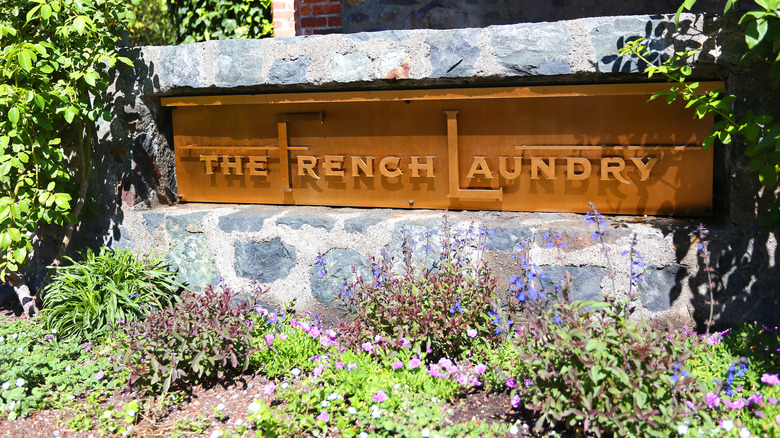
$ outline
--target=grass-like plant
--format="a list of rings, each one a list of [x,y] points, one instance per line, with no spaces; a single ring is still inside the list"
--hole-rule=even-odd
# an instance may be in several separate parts
[[[103,247],[97,256],[90,249],[83,253],[83,260],[78,262],[68,258],[73,264],[57,268],[52,281],[45,290],[41,315],[47,330],[55,330],[59,338],[77,337],[82,338],[104,334],[119,321],[132,321],[142,316],[149,315],[153,309],[160,309],[177,300],[178,294],[183,287],[176,279],[176,274],[162,256],[141,258],[126,250],[116,251]]]

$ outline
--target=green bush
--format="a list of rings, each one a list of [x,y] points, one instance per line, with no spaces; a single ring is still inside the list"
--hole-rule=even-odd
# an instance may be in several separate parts
[[[47,329],[55,329],[59,338],[96,336],[104,334],[118,322],[134,320],[151,313],[152,309],[160,309],[177,300],[177,295],[183,286],[176,281],[176,274],[162,257],[139,258],[129,251],[114,251],[103,247],[97,256],[89,249],[83,255],[84,261],[76,262],[71,259],[71,266],[56,267],[52,282],[46,287],[41,314],[42,319]]]
[[[440,233],[429,231],[424,234],[425,242],[415,242],[405,232],[402,241],[403,265],[399,270],[394,259],[386,254],[371,260],[372,277],[368,278],[359,277],[354,281],[344,283],[339,289],[338,296],[347,310],[347,316],[340,325],[346,341],[354,345],[364,342],[374,342],[377,336],[395,349],[409,341],[431,349],[433,357],[454,357],[465,354],[477,343],[490,342],[499,336],[492,325],[491,304],[495,299],[496,280],[489,266],[481,259],[488,231],[471,229],[461,232],[454,231],[446,222]],[[413,260],[413,247],[422,244],[421,260]],[[318,276],[327,278],[327,268],[319,258],[316,264],[322,271]]]
[[[124,383],[124,371],[111,375],[106,346],[79,343],[75,340],[61,342],[37,320],[0,323],[0,418],[7,416],[10,420],[25,416],[31,412],[49,408],[62,408],[75,398],[75,394],[106,389],[117,389]]]
[[[164,45],[171,44],[173,37],[173,29],[172,24],[169,18],[167,0],[132,0],[129,7],[134,16],[128,29],[130,42],[131,46],[158,45]]]
[[[222,39],[247,38],[260,38],[272,35],[273,29],[270,10],[271,0],[169,0],[169,12],[173,27],[174,34],[173,39],[175,44]]]
[[[201,294],[186,292],[182,294],[181,301],[152,313],[141,321],[134,321],[121,328],[118,336],[119,350],[116,360],[117,369],[128,368],[130,372],[129,383],[139,385],[152,392],[167,392],[170,387],[179,387],[198,382],[211,381],[242,372],[248,368],[250,355],[256,350],[256,343],[251,334],[254,323],[251,318],[252,306],[246,302],[234,304],[235,294],[225,288],[216,289],[209,287]]]
[[[61,245],[67,245],[68,225],[75,223],[87,192],[96,120],[109,117],[99,100],[91,98],[107,89],[110,70],[118,61],[133,65],[128,59],[117,56],[115,46],[129,18],[123,0],[54,0],[48,1],[0,0],[0,281],[21,282],[16,271],[27,262],[38,225],[45,223],[67,226]]]

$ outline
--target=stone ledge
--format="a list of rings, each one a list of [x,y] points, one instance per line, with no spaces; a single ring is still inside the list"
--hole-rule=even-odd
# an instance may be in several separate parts
[[[401,30],[255,40],[228,40],[170,46],[126,49],[128,55],[143,63],[139,79],[146,95],[167,95],[186,92],[248,91],[277,90],[281,87],[327,88],[335,83],[341,87],[366,88],[412,87],[416,84],[464,82],[475,83],[530,78],[537,82],[547,78],[585,77],[590,74],[635,74],[643,70],[635,61],[618,57],[617,50],[628,37],[644,37],[651,41],[652,50],[669,51],[675,49],[705,47],[707,17],[703,15],[685,14],[680,18],[686,34],[675,36],[673,16],[632,16],[585,18],[567,21],[517,24],[453,30]],[[717,51],[707,46],[703,57],[713,57]]]

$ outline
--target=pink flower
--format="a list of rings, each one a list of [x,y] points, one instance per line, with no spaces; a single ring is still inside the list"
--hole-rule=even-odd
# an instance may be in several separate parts
[[[371,343],[372,342],[366,342],[362,344],[361,345],[362,349],[367,352],[370,353],[373,351],[374,347]]]
[[[314,368],[313,373],[315,377],[322,375],[324,371],[324,366],[322,365],[319,366]]]
[[[418,368],[421,364],[421,360],[417,357],[413,357],[408,363],[408,365],[407,365],[409,369],[414,369]]]
[[[372,401],[379,403],[381,403],[385,401],[388,397],[388,396],[384,391],[380,390],[372,397]]]
[[[476,338],[478,333],[476,329],[468,329],[467,328],[466,333],[469,338]]]
[[[281,341],[283,341],[287,339],[288,337],[289,336],[285,333],[280,333],[277,335],[277,339]]]
[[[463,386],[467,386],[469,381],[468,376],[462,373],[459,373],[456,377],[457,382]]]
[[[442,358],[438,361],[438,365],[445,369],[448,373],[455,373],[459,370],[458,369],[449,358]]]
[[[329,348],[333,346],[333,340],[330,338],[326,336],[321,336],[319,339],[320,344],[324,347]]]
[[[510,378],[506,380],[506,384],[508,388],[516,388],[517,384],[516,379],[512,378]]]
[[[378,343],[381,342],[382,338],[382,336],[380,335],[376,335],[374,338],[374,342]]]
[[[513,408],[517,409],[520,405],[521,400],[519,395],[515,394],[513,396],[511,400],[511,404]]]
[[[756,393],[749,396],[747,400],[747,405],[749,406],[755,404],[761,404],[763,401],[763,396],[760,394]]]
[[[341,361],[337,361],[335,364],[336,369],[339,370],[343,369],[345,366],[345,362]]]
[[[483,374],[486,370],[486,365],[482,364],[478,364],[475,368],[474,372],[478,375]]]
[[[332,329],[329,329],[325,331],[325,333],[329,338],[334,339],[337,337],[337,332]]]
[[[92,347],[91,344],[85,344],[84,347],[85,351],[90,351]]]
[[[411,344],[410,341],[405,338],[401,338],[400,343],[401,346],[404,347]]]
[[[400,360],[395,360],[397,361],[393,362],[391,366],[393,370],[395,370],[403,367],[404,365],[402,361]]]
[[[347,370],[350,371],[357,369],[357,364],[355,363],[351,363],[347,365]]]
[[[710,392],[706,395],[706,396],[705,400],[708,407],[712,409],[717,408],[720,404],[721,400],[717,394]]]
[[[741,397],[734,401],[724,400],[723,399],[723,404],[732,410],[740,410],[746,406],[747,404],[744,399]]]
[[[780,385],[780,379],[777,374],[763,374],[761,378],[761,382],[771,386],[778,385]]]
[[[101,369],[96,375],[96,380],[101,380],[105,375],[103,371]]]
[[[326,423],[329,422],[330,418],[330,417],[327,411],[321,411],[321,413],[315,418],[318,420],[320,420]]]
[[[320,336],[321,332],[321,328],[315,326],[310,329],[308,333],[312,338],[316,338]]]
[[[780,414],[777,415],[775,420],[778,425],[780,425]]]
[[[265,385],[263,389],[263,393],[266,395],[271,395],[275,392],[276,386],[274,382],[271,382],[266,385]]]
[[[482,384],[477,378],[476,376],[472,376],[471,380],[469,381],[469,385],[477,387],[477,386],[481,386]]]
[[[267,346],[268,344],[268,346],[272,345],[275,339],[275,338],[273,334],[269,334],[264,337],[264,339]]]
[[[429,374],[433,377],[444,378],[446,375],[442,373],[440,368],[439,366],[435,364],[431,364],[429,367]]]

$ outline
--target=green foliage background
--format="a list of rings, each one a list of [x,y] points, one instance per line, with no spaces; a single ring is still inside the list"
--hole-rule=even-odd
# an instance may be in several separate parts
[[[259,38],[272,35],[272,26],[270,8],[271,0],[168,0],[168,7],[173,27],[173,40],[174,44],[221,39],[246,38]]]

